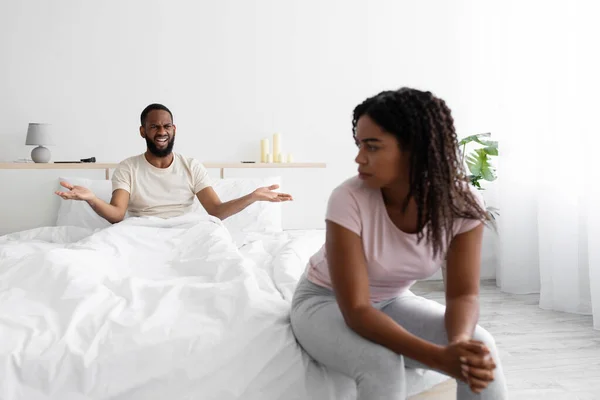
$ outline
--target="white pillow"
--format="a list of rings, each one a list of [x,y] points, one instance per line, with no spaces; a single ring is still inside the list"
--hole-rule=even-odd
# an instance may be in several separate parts
[[[281,203],[261,202],[256,202],[239,213],[228,218],[223,221],[224,225],[232,232],[282,232],[282,222]],[[61,200],[56,226],[74,226],[92,229],[104,228],[110,226],[110,223],[98,215],[85,201]],[[268,178],[230,178],[215,180],[212,187],[223,202],[247,195],[259,187],[268,186],[275,184],[281,185],[281,177],[272,177]],[[61,177],[58,182],[65,181],[74,185],[83,186],[91,190],[99,198],[109,203],[112,196],[112,184],[110,180],[99,180],[80,178]],[[198,204],[196,211],[202,214],[207,214],[202,205]],[[58,190],[67,190],[58,183]]]
[[[240,212],[224,220],[223,223],[230,232],[282,232],[282,218],[281,203],[259,201],[249,206]],[[258,188],[277,184],[281,186],[281,177],[260,178],[227,178],[215,180],[212,186],[220,199],[224,202],[244,196],[252,192]],[[197,212],[207,214],[202,206],[198,204]]]
[[[112,225],[107,221],[98,215],[85,201],[63,200],[61,198],[61,203],[56,222],[56,226],[73,226],[92,229],[104,228]],[[85,187],[92,191],[99,198],[109,203],[112,196],[112,184],[110,180],[99,180],[80,178],[60,177],[57,190],[64,191],[69,191],[60,185],[60,181],[65,181],[71,184]]]

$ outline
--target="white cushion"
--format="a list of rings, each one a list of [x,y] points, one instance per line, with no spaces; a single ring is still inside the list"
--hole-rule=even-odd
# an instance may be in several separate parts
[[[259,201],[249,206],[240,212],[223,220],[224,224],[230,232],[282,232],[282,218],[281,203]],[[228,178],[215,180],[212,186],[220,199],[224,202],[244,196],[252,192],[258,188],[277,184],[281,186],[281,177],[260,178]],[[197,212],[206,214],[206,211],[198,204]]]
[[[94,229],[109,227],[110,223],[96,213],[85,201],[65,200],[61,199],[61,203],[56,222],[56,226],[73,226]],[[60,181],[65,181],[71,184],[85,187],[92,191],[97,197],[109,203],[112,196],[112,185],[110,180],[98,180],[82,178],[60,177],[57,190],[64,191],[69,191],[60,185]]]

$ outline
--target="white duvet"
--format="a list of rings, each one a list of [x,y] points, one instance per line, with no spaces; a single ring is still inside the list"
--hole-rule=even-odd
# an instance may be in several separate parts
[[[320,238],[307,240],[284,238],[250,240],[237,245],[218,219],[192,214],[168,220],[153,218],[131,218],[105,229],[94,231],[72,227],[41,228],[0,237],[0,400],[78,399],[261,399],[355,399],[355,386],[350,379],[325,369],[312,362],[295,341],[289,322],[290,296],[310,254],[304,250],[318,248]],[[428,386],[441,381],[434,379]]]

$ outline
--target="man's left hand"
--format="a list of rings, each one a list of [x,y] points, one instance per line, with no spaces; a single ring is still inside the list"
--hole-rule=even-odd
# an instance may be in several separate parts
[[[262,187],[255,190],[252,194],[256,201],[263,201],[276,202],[289,201],[293,200],[292,196],[288,194],[276,192],[274,190],[278,189],[279,185],[275,184],[267,187]]]

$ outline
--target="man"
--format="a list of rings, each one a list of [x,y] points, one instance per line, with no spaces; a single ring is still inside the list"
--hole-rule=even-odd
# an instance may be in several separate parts
[[[147,149],[145,153],[128,158],[119,164],[113,174],[112,181],[113,192],[110,204],[98,198],[90,190],[84,187],[71,185],[67,182],[60,182],[69,192],[57,191],[56,194],[66,200],[77,200],[86,201],[96,213],[111,223],[122,222],[128,210],[131,216],[156,216],[166,218],[174,217],[190,211],[195,195],[208,213],[222,220],[241,211],[256,201],[278,202],[292,200],[289,194],[274,192],[278,185],[262,187],[243,197],[223,203],[213,189],[206,168],[197,160],[172,152],[176,131],[172,114],[168,108],[160,104],[151,104],[141,112],[140,136],[146,140]]]

